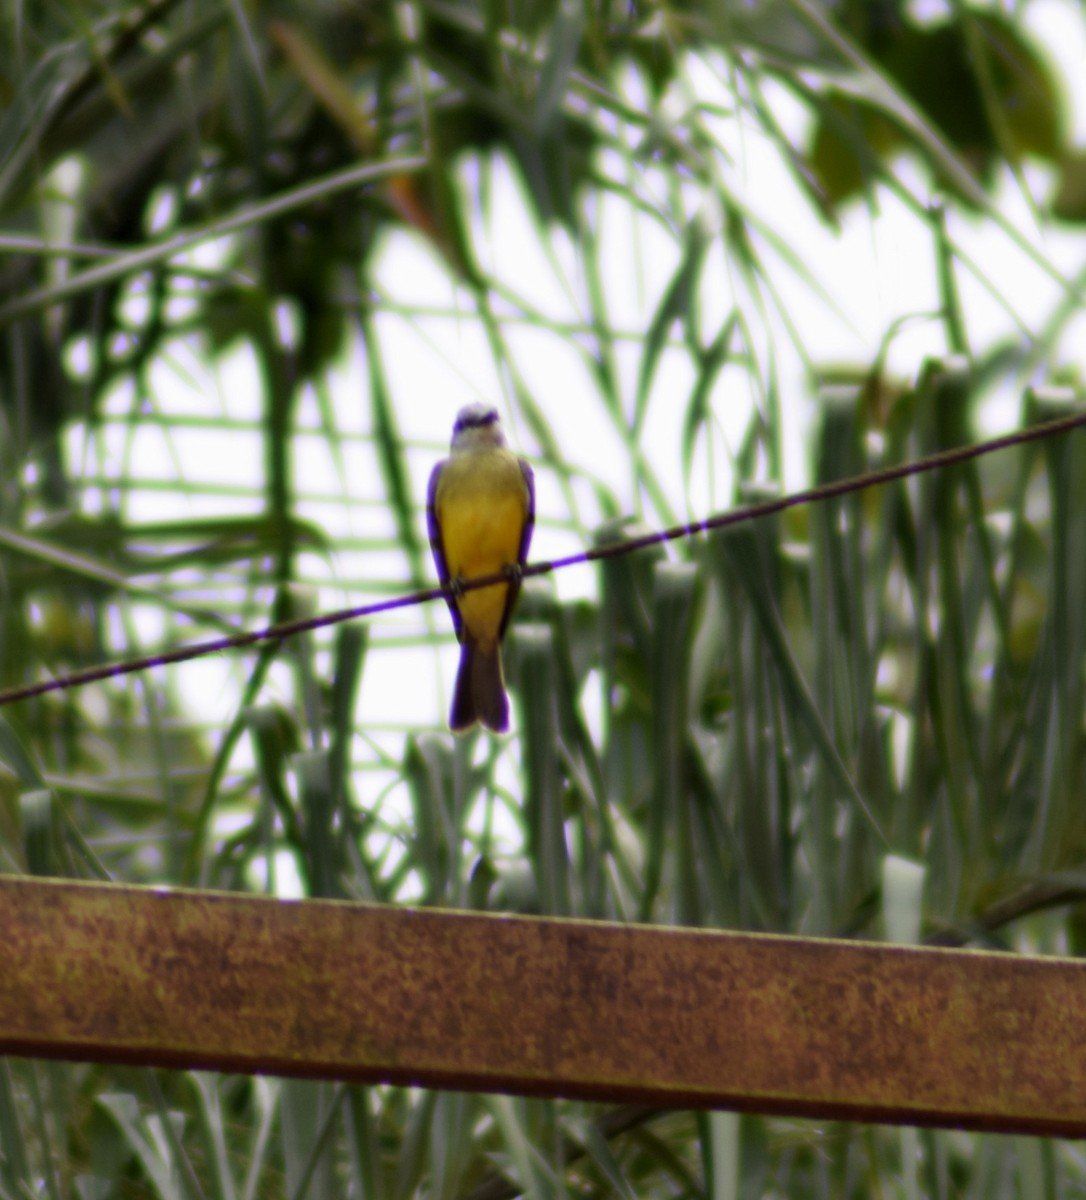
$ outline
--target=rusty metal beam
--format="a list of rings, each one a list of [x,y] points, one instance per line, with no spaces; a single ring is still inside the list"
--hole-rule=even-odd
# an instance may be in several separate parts
[[[820,1117],[1082,1136],[1086,1130],[1086,962],[867,944],[374,907],[332,902],[291,903],[234,895],[36,881],[0,878],[0,1053],[640,1102],[665,1107],[719,1107]]]

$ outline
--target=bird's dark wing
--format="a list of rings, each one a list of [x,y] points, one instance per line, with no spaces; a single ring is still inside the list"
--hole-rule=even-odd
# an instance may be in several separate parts
[[[427,521],[430,544],[440,583],[444,586],[450,582],[450,575],[442,543],[440,526],[436,512],[436,495],[438,480],[447,460],[443,460],[434,467],[429,480],[427,495]],[[446,597],[457,638],[462,640],[462,620],[455,601],[450,595]]]
[[[528,492],[528,507],[518,555],[518,562],[521,566],[526,562],[531,541],[534,530],[535,516],[535,500],[534,471],[524,458],[518,460],[519,464]]]
[[[525,459],[517,459],[528,491],[528,504],[518,552],[517,566],[522,566],[526,561],[534,529],[535,517],[535,502],[534,471]],[[520,589],[520,582],[519,578],[510,582],[499,634],[499,640],[503,637]]]

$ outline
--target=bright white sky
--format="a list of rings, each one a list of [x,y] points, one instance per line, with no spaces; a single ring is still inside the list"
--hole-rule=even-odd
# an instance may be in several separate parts
[[[854,205],[837,234],[816,219],[773,149],[752,126],[720,122],[719,134],[735,165],[730,183],[755,213],[803,253],[806,267],[846,311],[843,321],[785,269],[773,272],[790,315],[817,363],[869,364],[886,329],[901,315],[931,313],[937,305],[929,232],[885,192],[878,193],[878,214]],[[511,413],[479,328],[470,317],[409,322],[391,314],[378,319],[403,436],[424,447],[411,461],[415,494],[422,501],[429,469],[446,446],[455,411],[481,397],[500,404],[512,443],[530,456],[535,449]],[[374,621],[358,719],[398,758],[402,740],[396,727],[432,718],[442,728],[457,657],[447,613],[436,606]],[[631,508],[635,505],[624,454],[578,355],[568,342],[529,327],[511,334],[516,357],[569,462],[604,480]],[[682,479],[679,430],[692,375],[682,354],[666,355],[657,374],[644,445],[678,515],[705,515],[724,506],[730,494],[726,452],[744,429],[750,410],[749,385],[737,375],[724,375],[716,405],[723,427],[712,465],[702,453],[691,480]],[[367,445],[350,437],[369,432],[366,372],[355,356],[331,380],[351,497],[334,497],[336,470],[322,437],[299,438],[295,447],[296,485],[334,498],[310,505],[310,515],[336,535],[391,536],[393,527],[380,507],[381,477]],[[560,320],[576,320],[582,287],[574,250],[555,238],[555,263],[542,255],[515,177],[498,166],[490,179],[491,214],[473,233],[484,263],[540,309]],[[596,218],[613,248],[606,258],[606,287],[615,325],[643,329],[678,261],[678,246],[647,221],[636,222],[617,200],[607,200]],[[260,415],[259,387],[250,355],[239,351],[210,369],[193,346],[180,346],[153,371],[156,399],[162,410],[254,420]],[[121,453],[121,440],[135,435],[149,478],[169,473],[173,454],[198,465],[201,481],[259,485],[262,465],[258,440],[243,431],[210,439],[200,430],[173,432],[169,444],[156,429],[118,428],[108,456]],[[1059,287],[991,223],[953,218],[952,231],[1027,324],[1052,309]],[[1077,0],[1035,0],[1026,11],[1039,45],[1054,54],[1071,99],[1076,144],[1086,143],[1086,26]],[[394,299],[470,311],[441,264],[419,238],[406,234],[387,239],[376,275]],[[1083,235],[1039,231],[1031,204],[1043,209],[1053,181],[1038,169],[1027,172],[1030,201],[1008,177],[996,203],[1023,238],[1063,269],[1074,272],[1083,261]],[[181,690],[204,720],[227,721],[235,704],[238,666],[215,656],[179,667]],[[389,578],[402,569],[402,557],[391,547],[385,561],[371,553],[340,558],[316,602],[323,611],[383,598],[365,591],[365,578]],[[777,329],[777,362],[793,437],[786,451],[790,488],[808,480],[803,437],[811,419],[802,366]],[[537,474],[539,522],[532,558],[549,558],[584,548],[547,515],[566,517],[565,501],[547,472]],[[1007,313],[978,282],[962,271],[959,276],[973,346],[982,347],[1015,328]],[[926,356],[945,352],[940,325],[918,318],[895,339],[889,357],[890,371],[911,380]],[[706,297],[706,323],[714,328],[732,302],[733,279],[721,253],[709,264],[723,282],[719,298]],[[176,494],[143,493],[132,520],[178,519]],[[562,598],[593,593],[596,578],[589,567],[562,572],[553,582]],[[435,651],[400,642],[429,628],[449,629],[435,681]],[[619,359],[631,408],[642,348],[631,342]],[[989,410],[986,433],[1014,420],[1017,390]],[[777,116],[798,140],[806,115],[779,93]],[[599,515],[588,484],[577,490],[581,518],[591,527]],[[904,160],[901,175],[917,195],[926,192],[923,178]],[[320,429],[316,403],[310,396],[300,411],[302,423]],[[220,260],[216,247],[202,247],[191,257],[207,267]],[[113,411],[129,412],[131,396],[118,393]],[[703,94],[709,93],[720,86],[706,71]],[[327,578],[327,564],[315,559],[312,571]],[[1082,321],[1070,333],[1086,346]],[[222,500],[215,496],[206,507],[221,512]],[[660,515],[648,509],[644,519],[658,525]],[[592,720],[594,697],[584,697]],[[283,699],[292,693],[283,675]]]

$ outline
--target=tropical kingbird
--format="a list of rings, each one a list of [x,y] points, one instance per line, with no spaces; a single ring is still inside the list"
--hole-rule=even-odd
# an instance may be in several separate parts
[[[461,408],[454,423],[450,457],[436,464],[429,481],[427,511],[431,546],[441,584],[453,583],[454,595],[447,599],[461,650],[449,725],[455,731],[467,730],[477,721],[500,733],[509,727],[509,710],[502,671],[501,642],[520,586],[519,567],[526,559],[534,524],[534,477],[530,465],[507,449],[496,410],[480,403]],[[457,587],[466,580],[508,570],[509,581],[463,592]]]

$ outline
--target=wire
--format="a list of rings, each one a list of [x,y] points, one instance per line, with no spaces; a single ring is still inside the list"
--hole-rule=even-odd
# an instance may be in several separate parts
[[[1086,425],[1086,411],[985,441],[932,454],[923,458],[825,484],[698,521],[599,546],[566,557],[526,565],[518,570],[521,578],[537,576],[576,565],[613,558],[652,546],[763,518],[794,507],[827,500],[976,459],[998,451],[1055,437]],[[280,641],[299,634],[351,620],[361,619],[508,581],[511,573],[507,570],[449,585],[412,592],[386,601],[334,611],[327,614],[280,623],[263,629],[224,636],[157,654],[76,671],[64,677],[0,691],[0,707],[48,693],[73,689],[95,682],[262,643]]]

